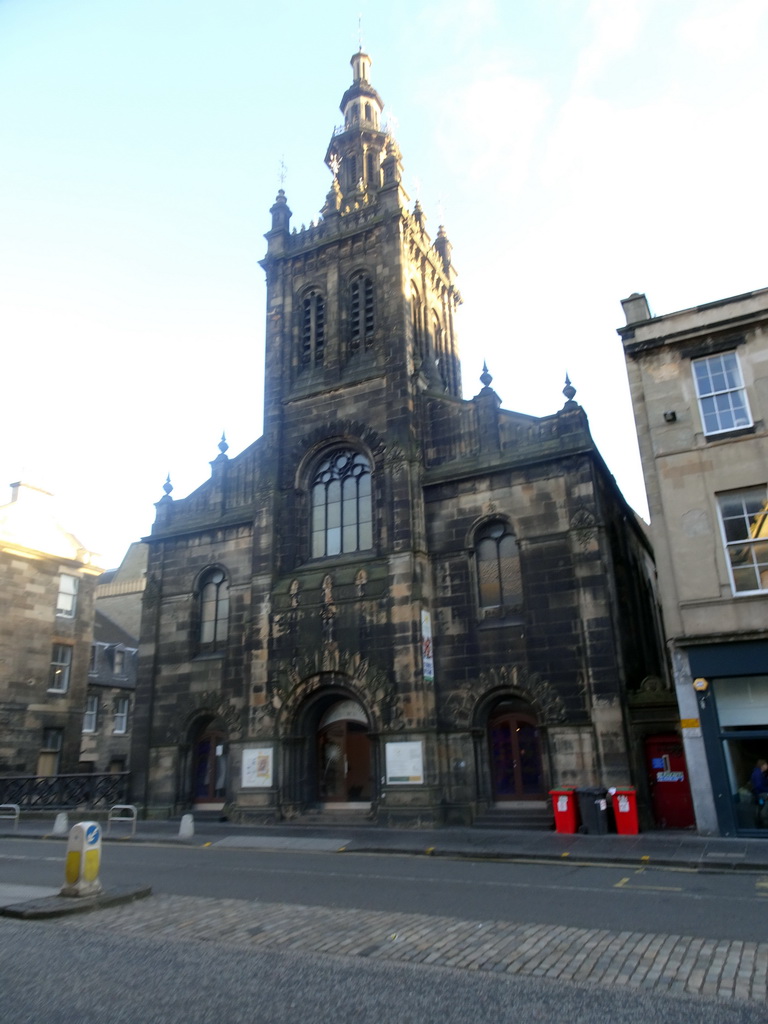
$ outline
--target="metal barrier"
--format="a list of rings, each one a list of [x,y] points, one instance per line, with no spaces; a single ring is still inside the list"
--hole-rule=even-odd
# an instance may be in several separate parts
[[[10,803],[17,804],[27,810],[56,809],[97,809],[106,808],[128,798],[128,782],[130,773],[84,773],[49,776],[16,776],[0,775],[0,804]]]
[[[20,816],[20,808],[18,804],[12,803],[6,803],[4,804],[0,804],[0,819],[14,820],[14,830],[18,832],[18,828]]]
[[[107,820],[107,835],[111,834],[111,827],[113,822],[129,822],[131,825],[131,836],[135,837],[138,811],[136,805],[124,804],[115,804],[109,810]]]

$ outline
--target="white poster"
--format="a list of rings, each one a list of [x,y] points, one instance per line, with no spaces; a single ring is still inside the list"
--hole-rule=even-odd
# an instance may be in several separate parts
[[[423,750],[421,741],[405,741],[401,742],[387,742],[386,747],[386,784],[423,784],[424,780],[423,763]]]
[[[244,749],[242,757],[242,787],[271,787],[273,783],[273,748],[256,748]]]
[[[425,683],[434,683],[434,678],[433,642],[432,635],[431,616],[428,611],[422,610],[421,615],[422,637],[422,646],[423,678]]]

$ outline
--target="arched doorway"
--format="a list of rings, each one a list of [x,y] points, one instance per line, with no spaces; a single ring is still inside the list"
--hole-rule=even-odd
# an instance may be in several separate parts
[[[504,702],[495,708],[488,719],[488,736],[492,797],[495,802],[530,800],[543,800],[546,795],[540,730],[535,714],[521,702]]]
[[[317,799],[324,804],[350,804],[363,802],[369,804],[372,799],[372,761],[368,719],[362,706],[356,700],[340,699],[338,695],[326,704],[319,717],[316,732],[316,757]]]
[[[226,799],[227,769],[226,733],[222,723],[214,719],[208,718],[198,723],[192,734],[191,749],[191,794],[193,804],[199,809],[217,810],[223,808]]]

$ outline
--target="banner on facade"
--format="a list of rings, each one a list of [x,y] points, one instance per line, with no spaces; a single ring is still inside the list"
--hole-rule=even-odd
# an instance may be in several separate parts
[[[433,641],[432,636],[431,615],[428,611],[422,609],[421,614],[422,638],[422,652],[423,676],[424,682],[434,683]]]
[[[423,761],[423,747],[421,741],[402,741],[398,742],[387,742],[386,747],[386,784],[423,784],[424,780]]]
[[[242,757],[242,787],[271,787],[273,783],[273,748],[256,748],[244,749]]]

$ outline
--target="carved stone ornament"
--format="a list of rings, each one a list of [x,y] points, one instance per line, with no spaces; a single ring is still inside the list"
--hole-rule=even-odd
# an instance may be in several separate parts
[[[343,444],[348,438],[357,438],[368,448],[376,462],[380,462],[386,452],[386,445],[383,436],[360,421],[344,420],[333,422],[318,428],[302,438],[293,450],[292,458],[285,460],[284,471],[286,475],[282,486],[290,486],[293,472],[292,467],[300,465],[307,453],[319,448],[325,443],[336,442]]]
[[[513,665],[480,672],[475,682],[452,694],[446,703],[446,715],[453,725],[463,728],[481,724],[478,720],[480,708],[491,694],[517,696],[529,702],[535,711],[541,725],[553,725],[566,720],[566,711],[562,700],[548,683],[537,673],[529,673],[524,667]]]
[[[189,726],[193,719],[204,713],[209,713],[219,719],[226,725],[229,740],[238,740],[242,738],[243,724],[240,710],[218,691],[208,691],[197,694],[190,694],[181,699],[178,704],[175,726],[169,730],[169,739],[179,743],[187,742]]]
[[[340,685],[349,690],[372,717],[372,727],[377,731],[397,731],[404,727],[403,712],[395,685],[386,673],[371,666],[369,661],[358,653],[353,653],[324,645],[322,649],[291,664],[284,663],[280,668],[277,684],[272,686],[271,697],[263,708],[252,708],[252,720],[257,728],[264,728],[277,718],[280,734],[289,732],[302,704],[312,694],[330,684]]]
[[[576,538],[577,542],[585,551],[596,538],[597,532],[597,521],[595,515],[589,510],[585,508],[580,508],[572,515],[569,526]]]

